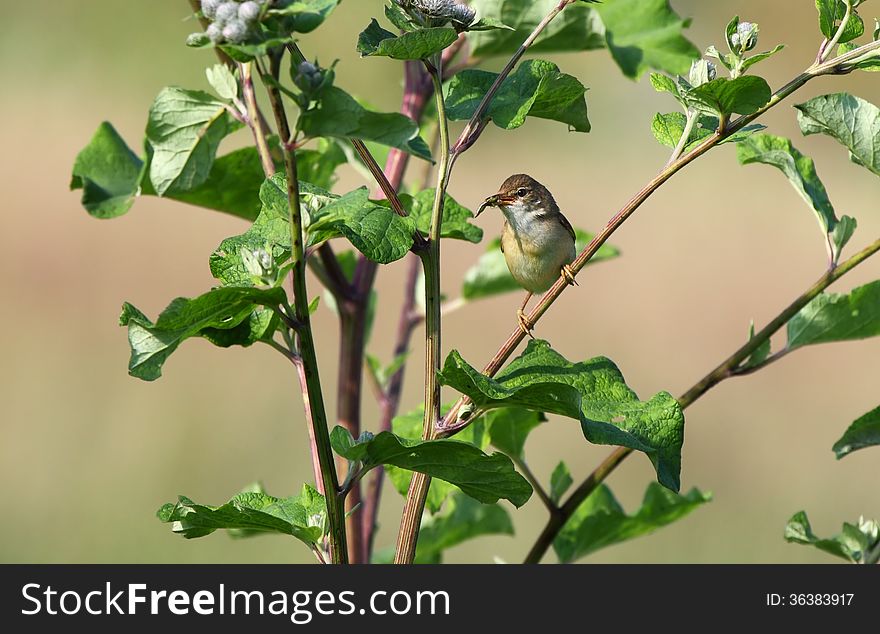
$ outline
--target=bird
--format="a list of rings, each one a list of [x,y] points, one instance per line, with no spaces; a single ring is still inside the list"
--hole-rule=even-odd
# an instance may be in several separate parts
[[[561,212],[550,191],[543,185],[527,174],[515,174],[505,180],[497,193],[485,199],[474,216],[478,217],[487,207],[498,207],[505,217],[501,238],[501,248],[508,268],[512,276],[528,293],[517,313],[519,326],[524,334],[532,337],[533,324],[526,318],[525,309],[533,294],[546,292],[561,275],[570,285],[577,285],[574,272],[570,266],[576,255],[576,234],[571,224]]]

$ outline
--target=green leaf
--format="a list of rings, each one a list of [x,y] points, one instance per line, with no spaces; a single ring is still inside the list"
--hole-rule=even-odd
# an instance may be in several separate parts
[[[446,194],[444,199],[441,229],[441,238],[448,238],[464,240],[474,243],[478,243],[482,240],[483,232],[481,228],[470,223],[474,216],[472,211],[459,204],[450,196]],[[412,198],[412,204],[409,211],[418,229],[428,235],[430,228],[432,211],[436,189],[431,188],[422,191]]]
[[[561,563],[569,563],[603,548],[651,533],[686,516],[697,507],[710,501],[712,497],[710,493],[703,493],[694,487],[685,495],[678,495],[661,487],[655,483],[651,483],[646,490],[641,507],[634,515],[627,515],[608,487],[602,484],[581,504],[559,533],[552,545]]]
[[[514,28],[503,23],[496,19],[489,17],[483,17],[478,20],[467,27],[467,32],[474,32],[494,30],[501,29],[499,30],[514,31],[516,30]]]
[[[639,77],[649,68],[665,71],[674,74],[686,74],[693,60],[700,57],[700,51],[682,35],[683,30],[690,25],[690,20],[682,20],[672,9],[668,0],[606,0],[595,8],[604,24],[606,44],[616,62],[626,76],[634,79]]]
[[[456,41],[458,34],[454,28],[448,27],[423,28],[397,36],[381,27],[376,20],[372,19],[370,25],[359,35],[357,49],[361,56],[384,56],[402,60],[424,60],[441,51]]]
[[[664,114],[656,114],[652,122],[652,132],[657,141],[663,145],[674,149],[684,131],[687,119],[683,113],[679,112]],[[718,118],[706,115],[699,115],[697,121],[693,127],[684,150],[685,154],[694,148],[717,130],[719,122]],[[737,143],[764,129],[764,125],[756,124],[745,127],[722,140],[719,144],[732,143]]]
[[[219,507],[197,504],[188,498],[180,496],[177,503],[164,504],[156,513],[161,522],[172,524],[172,531],[188,539],[206,536],[219,529],[230,530],[233,535],[240,536],[258,533],[279,533],[292,536],[310,546],[319,543],[323,535],[326,521],[326,506],[323,496],[310,486],[304,485],[301,495],[287,498],[276,498],[261,492],[247,492],[238,494],[225,504]]]
[[[336,183],[337,179],[335,172],[338,166],[347,163],[347,157],[337,141],[330,139],[320,138],[317,142],[315,149],[304,149],[296,152],[297,166],[297,171],[299,179],[320,188],[328,190]]]
[[[294,0],[285,6],[272,8],[269,13],[285,17],[284,25],[287,30],[295,32],[306,33],[313,31],[325,21],[341,0]]]
[[[843,0],[816,0],[816,5],[819,15],[819,23],[822,34],[829,40],[834,37],[846,13],[846,6]],[[864,23],[860,16],[853,9],[842,36],[838,42],[843,43],[848,42],[863,35],[865,30]]]
[[[224,99],[232,100],[238,97],[239,84],[232,72],[226,64],[217,64],[206,69],[206,76],[209,83],[219,96]]]
[[[772,50],[756,54],[743,60],[741,70],[743,73],[756,64],[761,62],[771,57],[785,48],[785,45],[781,44],[772,49]]]
[[[557,0],[472,0],[471,5],[481,18],[480,22],[490,20],[508,25],[513,31],[495,30],[471,33],[468,37],[472,47],[472,56],[479,58],[494,56],[510,56],[530,34],[555,4]],[[546,26],[530,48],[531,53],[540,53],[578,51],[604,48],[604,28],[596,12],[584,4],[577,3],[569,6]]]
[[[817,537],[813,532],[807,514],[803,510],[792,516],[785,528],[784,537],[787,542],[805,545],[810,545],[825,552],[853,563],[861,563],[867,554],[868,550],[877,543],[877,523],[862,520],[859,525],[844,523],[842,532],[830,538],[823,539]]]
[[[756,76],[744,76],[734,79],[719,78],[693,88],[685,94],[685,99],[691,106],[703,111],[723,116],[728,116],[732,114],[742,114],[746,115],[755,113],[769,102],[772,94],[769,86],[764,79]]]
[[[362,438],[354,441],[346,429],[338,425],[331,433],[331,443],[336,453],[347,459],[362,461],[366,470],[384,464],[422,473],[455,485],[468,495],[484,503],[494,503],[501,499],[507,499],[519,508],[531,497],[532,490],[527,481],[517,473],[510,459],[502,453],[486,454],[470,443],[449,439],[422,441],[401,438],[390,432],[382,432],[371,438]]]
[[[561,73],[555,64],[542,60],[530,60],[520,64],[514,72],[505,79],[491,103],[486,116],[502,129],[513,129],[524,125],[527,115],[566,123],[573,131],[590,132],[590,124],[584,95],[587,89],[575,77]],[[456,74],[448,84],[446,99],[447,115],[452,120],[466,120],[471,118],[498,75],[488,71],[470,69]]]
[[[581,363],[571,363],[552,349],[546,341],[532,339],[524,352],[493,378],[484,375],[465,362],[456,350],[450,353],[439,376],[439,381],[470,397],[476,406],[488,409],[515,406],[562,415],[580,420],[585,438],[592,443],[622,446],[646,453],[654,465],[659,480],[664,486],[677,491],[680,485],[680,453],[684,438],[684,416],[678,402],[666,392],[657,393],[650,401],[641,401],[626,384],[620,371],[612,361],[601,356]]]
[[[388,207],[368,201],[368,190],[363,186],[335,200],[321,209],[320,217],[314,217],[309,229],[309,243],[322,241],[335,234],[343,235],[362,253],[372,261],[385,264],[398,260],[405,256],[413,245],[414,221],[409,217],[401,217]]]
[[[491,444],[512,458],[521,461],[525,459],[524,448],[526,440],[531,431],[547,419],[542,414],[523,408],[512,407],[492,410],[485,415],[484,420],[488,431]]]
[[[823,184],[817,174],[813,160],[799,152],[787,138],[766,134],[750,136],[738,144],[737,149],[739,164],[761,163],[773,166],[783,172],[800,196],[813,210],[827,241],[838,223],[836,215]],[[835,261],[839,253],[839,247],[834,254]]]
[[[192,91],[174,87],[166,87],[160,92],[150,109],[146,133],[147,140],[152,148],[152,156],[150,166],[150,180],[157,193],[162,196],[170,192],[178,192],[190,190],[207,181],[220,141],[238,126],[227,112],[225,104],[208,94],[200,91]]]
[[[798,112],[798,122],[804,135],[825,134],[835,139],[849,150],[851,161],[868,169],[876,175],[880,175],[880,108],[867,101],[847,93],[836,93],[817,97],[805,103],[796,105]]]
[[[510,273],[500,247],[500,239],[495,239],[489,244],[486,252],[479,259],[465,274],[462,290],[462,295],[465,300],[471,301],[509,292],[517,291],[522,289]],[[620,256],[619,249],[606,244],[601,247],[587,265],[591,265]],[[580,252],[595,236],[580,230],[576,230],[577,239],[575,248]]]
[[[741,368],[744,369],[755,367],[764,362],[771,353],[771,342],[769,338],[762,342],[759,346],[748,358],[742,365]],[[749,332],[749,342],[754,338],[755,334],[754,322],[751,322]]]
[[[143,162],[127,145],[110,123],[103,121],[89,143],[76,157],[70,186],[71,190],[83,189],[81,203],[89,214],[97,218],[114,218],[124,214],[130,209],[137,195],[142,173]]]
[[[317,107],[301,113],[298,125],[305,135],[311,137],[355,138],[378,143],[403,150],[420,158],[431,160],[430,150],[425,141],[420,137],[417,124],[404,115],[397,113],[378,113],[367,110],[346,92],[334,86],[323,89]]]
[[[416,559],[416,563],[427,562],[438,562],[443,552],[466,541],[485,535],[514,535],[514,530],[512,522],[507,511],[497,504],[483,504],[466,495],[457,492],[450,498],[443,513],[427,517],[423,521],[419,531]]]
[[[880,406],[854,421],[839,440],[832,447],[838,460],[855,451],[868,447],[880,445]]]
[[[787,325],[788,349],[793,350],[802,346],[833,342],[863,339],[880,335],[880,281],[876,281],[855,289],[847,294],[824,293],[818,296],[791,319]]]
[[[185,339],[200,336],[223,348],[233,345],[248,346],[274,331],[275,320],[272,308],[287,302],[282,288],[263,289],[230,287],[212,290],[194,299],[178,298],[172,301],[153,324],[141,311],[128,303],[123,304],[120,325],[127,326],[131,354],[128,374],[150,382],[160,377],[162,367],[167,359]]]
[[[566,464],[561,460],[551,474],[550,498],[556,505],[560,502],[563,495],[573,483],[571,474]]]

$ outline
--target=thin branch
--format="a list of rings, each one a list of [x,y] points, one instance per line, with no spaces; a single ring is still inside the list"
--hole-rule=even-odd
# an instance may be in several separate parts
[[[801,310],[837,280],[880,250],[879,239],[834,269],[829,270],[776,317],[763,329],[680,397],[678,401],[682,409],[686,409],[719,383],[726,379],[737,375],[736,369]],[[561,513],[550,517],[544,529],[527,556],[524,563],[538,563],[544,555],[564,525],[581,504],[634,450],[620,447],[616,449],[582,482],[561,507]]]
[[[831,41],[827,43],[824,47],[820,57],[820,62],[823,62],[827,60],[842,37],[848,25],[853,9],[852,4],[852,0],[843,0],[845,7],[845,13],[841,22]],[[835,6],[835,14],[836,12],[837,5]]]
[[[264,172],[267,178],[275,173],[275,166],[272,158],[267,139],[268,134],[263,124],[263,119],[259,112],[256,100],[252,75],[252,68],[250,63],[238,64],[241,79],[242,91],[248,113],[248,125],[252,132]]]
[[[509,456],[514,464],[529,482],[541,501],[547,509],[551,516],[559,514],[561,510],[551,499],[543,487],[539,479],[534,474],[528,466],[526,462],[514,456]]]
[[[680,157],[684,150],[690,137],[696,122],[699,117],[698,113],[689,108],[686,117],[686,123],[680,138],[669,159],[664,167],[668,167]]]

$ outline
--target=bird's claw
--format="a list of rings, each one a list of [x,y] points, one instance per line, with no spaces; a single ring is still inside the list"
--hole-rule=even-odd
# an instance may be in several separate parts
[[[534,339],[532,332],[534,326],[528,319],[522,309],[517,311],[517,315],[519,326],[522,332],[530,338]]]
[[[566,264],[561,267],[561,274],[566,280],[568,284],[574,286],[578,286],[577,282],[575,278],[575,274],[570,265]]]

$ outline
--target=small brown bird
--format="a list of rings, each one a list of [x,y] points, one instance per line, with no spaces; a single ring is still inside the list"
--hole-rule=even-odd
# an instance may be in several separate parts
[[[511,276],[529,292],[517,313],[520,327],[524,333],[530,336],[533,326],[528,320],[524,311],[532,294],[546,292],[561,275],[571,284],[576,284],[573,272],[569,265],[576,258],[575,231],[562,213],[549,190],[527,174],[515,174],[504,181],[498,193],[487,198],[478,209],[476,217],[488,206],[498,207],[506,217],[501,238],[501,247]]]

